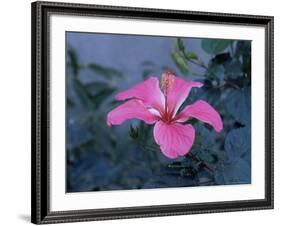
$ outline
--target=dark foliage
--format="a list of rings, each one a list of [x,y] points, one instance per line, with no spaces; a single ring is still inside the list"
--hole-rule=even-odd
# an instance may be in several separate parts
[[[250,183],[251,177],[251,41],[203,39],[201,44],[204,51],[210,55],[210,60],[206,63],[195,53],[186,48],[187,39],[178,39],[172,49],[171,56],[177,68],[182,72],[182,76],[189,80],[191,76],[195,76],[193,80],[201,81],[205,85],[200,89],[194,89],[183,105],[189,104],[199,99],[204,99],[217,109],[223,118],[224,130],[219,134],[207,125],[195,120],[188,121],[196,128],[196,140],[190,152],[187,156],[174,160],[168,159],[162,155],[159,147],[155,144],[152,133],[153,127],[138,121],[128,122],[121,126],[109,128],[105,122],[106,114],[117,105],[113,98],[118,89],[117,85],[126,75],[122,71],[93,62],[88,64],[83,64],[74,49],[68,46],[67,63],[67,186],[67,192],[152,188],[187,186],[216,185]],[[159,66],[156,62],[144,61],[139,75],[146,79]],[[95,79],[85,82],[82,77],[85,71]],[[191,65],[201,68],[204,72],[201,76],[193,71]]]

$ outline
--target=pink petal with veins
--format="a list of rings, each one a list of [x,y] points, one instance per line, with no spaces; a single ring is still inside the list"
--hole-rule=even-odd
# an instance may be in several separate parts
[[[172,111],[174,116],[175,115],[180,107],[188,96],[190,92],[193,87],[201,87],[203,84],[199,82],[188,81],[184,81],[184,80],[178,77],[175,77],[172,88],[171,87],[170,91],[167,96],[167,102],[168,108],[171,113]]]
[[[142,100],[145,105],[145,106],[154,108],[160,111],[164,108],[165,99],[163,94],[159,86],[159,80],[155,77],[151,77],[146,80],[125,91],[121,92],[114,97],[118,100],[124,100],[134,98],[141,100]]]
[[[155,123],[158,119],[157,117],[150,112],[148,110],[145,106],[142,101],[134,99],[132,99],[117,107],[107,114],[107,123],[109,126],[114,125],[119,125],[129,119],[138,119],[143,120],[146,124],[151,124]]]
[[[195,131],[193,127],[189,124],[185,125],[179,124],[177,123],[167,124],[161,121],[160,121],[155,124],[155,125],[153,133],[154,133],[154,138],[157,144],[160,145],[160,148],[163,154],[169,158],[173,159],[179,157],[179,156],[183,156],[189,152],[194,142],[195,135]]]
[[[195,118],[206,123],[210,124],[215,130],[215,131],[219,132],[221,131],[223,127],[223,123],[221,118],[218,112],[210,105],[206,102],[202,100],[197,100],[194,104],[186,106],[176,117],[177,118],[176,122],[184,122],[190,118],[191,117]]]

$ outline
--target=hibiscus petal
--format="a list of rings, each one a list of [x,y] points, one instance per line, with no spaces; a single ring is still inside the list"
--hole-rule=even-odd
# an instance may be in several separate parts
[[[129,119],[138,119],[143,120],[146,124],[151,124],[155,123],[158,119],[158,117],[149,112],[147,108],[145,106],[142,101],[134,99],[128,101],[112,110],[112,111],[108,113],[107,118],[107,123],[109,126],[114,125],[119,125]]]
[[[174,116],[177,112],[177,111],[182,104],[188,96],[190,92],[193,87],[201,87],[203,84],[199,82],[187,81],[184,80],[178,77],[175,77],[174,80],[173,85],[171,89],[168,94],[167,98],[168,108],[171,113],[172,111]]]
[[[118,100],[124,100],[132,98],[136,98],[142,100],[144,104],[148,107],[151,107],[156,109],[160,111],[164,108],[165,99],[163,94],[159,86],[159,80],[155,77],[151,77],[146,80],[131,88],[116,95],[115,98]]]
[[[155,124],[154,131],[154,138],[157,144],[160,145],[160,148],[163,154],[169,158],[173,159],[179,157],[179,156],[183,156],[189,152],[194,142],[195,135],[195,131],[191,124],[184,125],[176,123],[171,124],[167,124],[161,121],[160,121]]]
[[[177,117],[176,115],[177,121],[178,122],[182,122],[186,121],[190,117],[192,117],[209,124],[215,129],[215,131],[219,132],[221,131],[223,127],[223,123],[221,118],[218,112],[210,105],[206,102],[202,100],[198,100],[193,104],[185,107]]]

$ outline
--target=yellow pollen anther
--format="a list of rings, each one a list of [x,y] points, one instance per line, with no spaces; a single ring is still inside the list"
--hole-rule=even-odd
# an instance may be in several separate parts
[[[169,95],[168,94],[173,86],[175,78],[175,76],[170,70],[166,70],[162,75],[162,88],[164,92],[165,95]]]

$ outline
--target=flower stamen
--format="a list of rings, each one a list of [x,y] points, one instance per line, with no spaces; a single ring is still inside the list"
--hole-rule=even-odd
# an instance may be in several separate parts
[[[161,79],[162,84],[162,88],[165,96],[167,96],[169,92],[170,92],[173,86],[175,80],[175,76],[172,72],[171,70],[166,70],[162,75],[162,81]]]
[[[166,70],[162,75],[162,80],[161,80],[163,92],[165,97],[165,110],[162,116],[163,120],[164,121],[168,123],[171,122],[172,118],[172,115],[168,108],[167,97],[172,88],[174,84],[175,79],[175,75],[173,74],[171,70]]]

